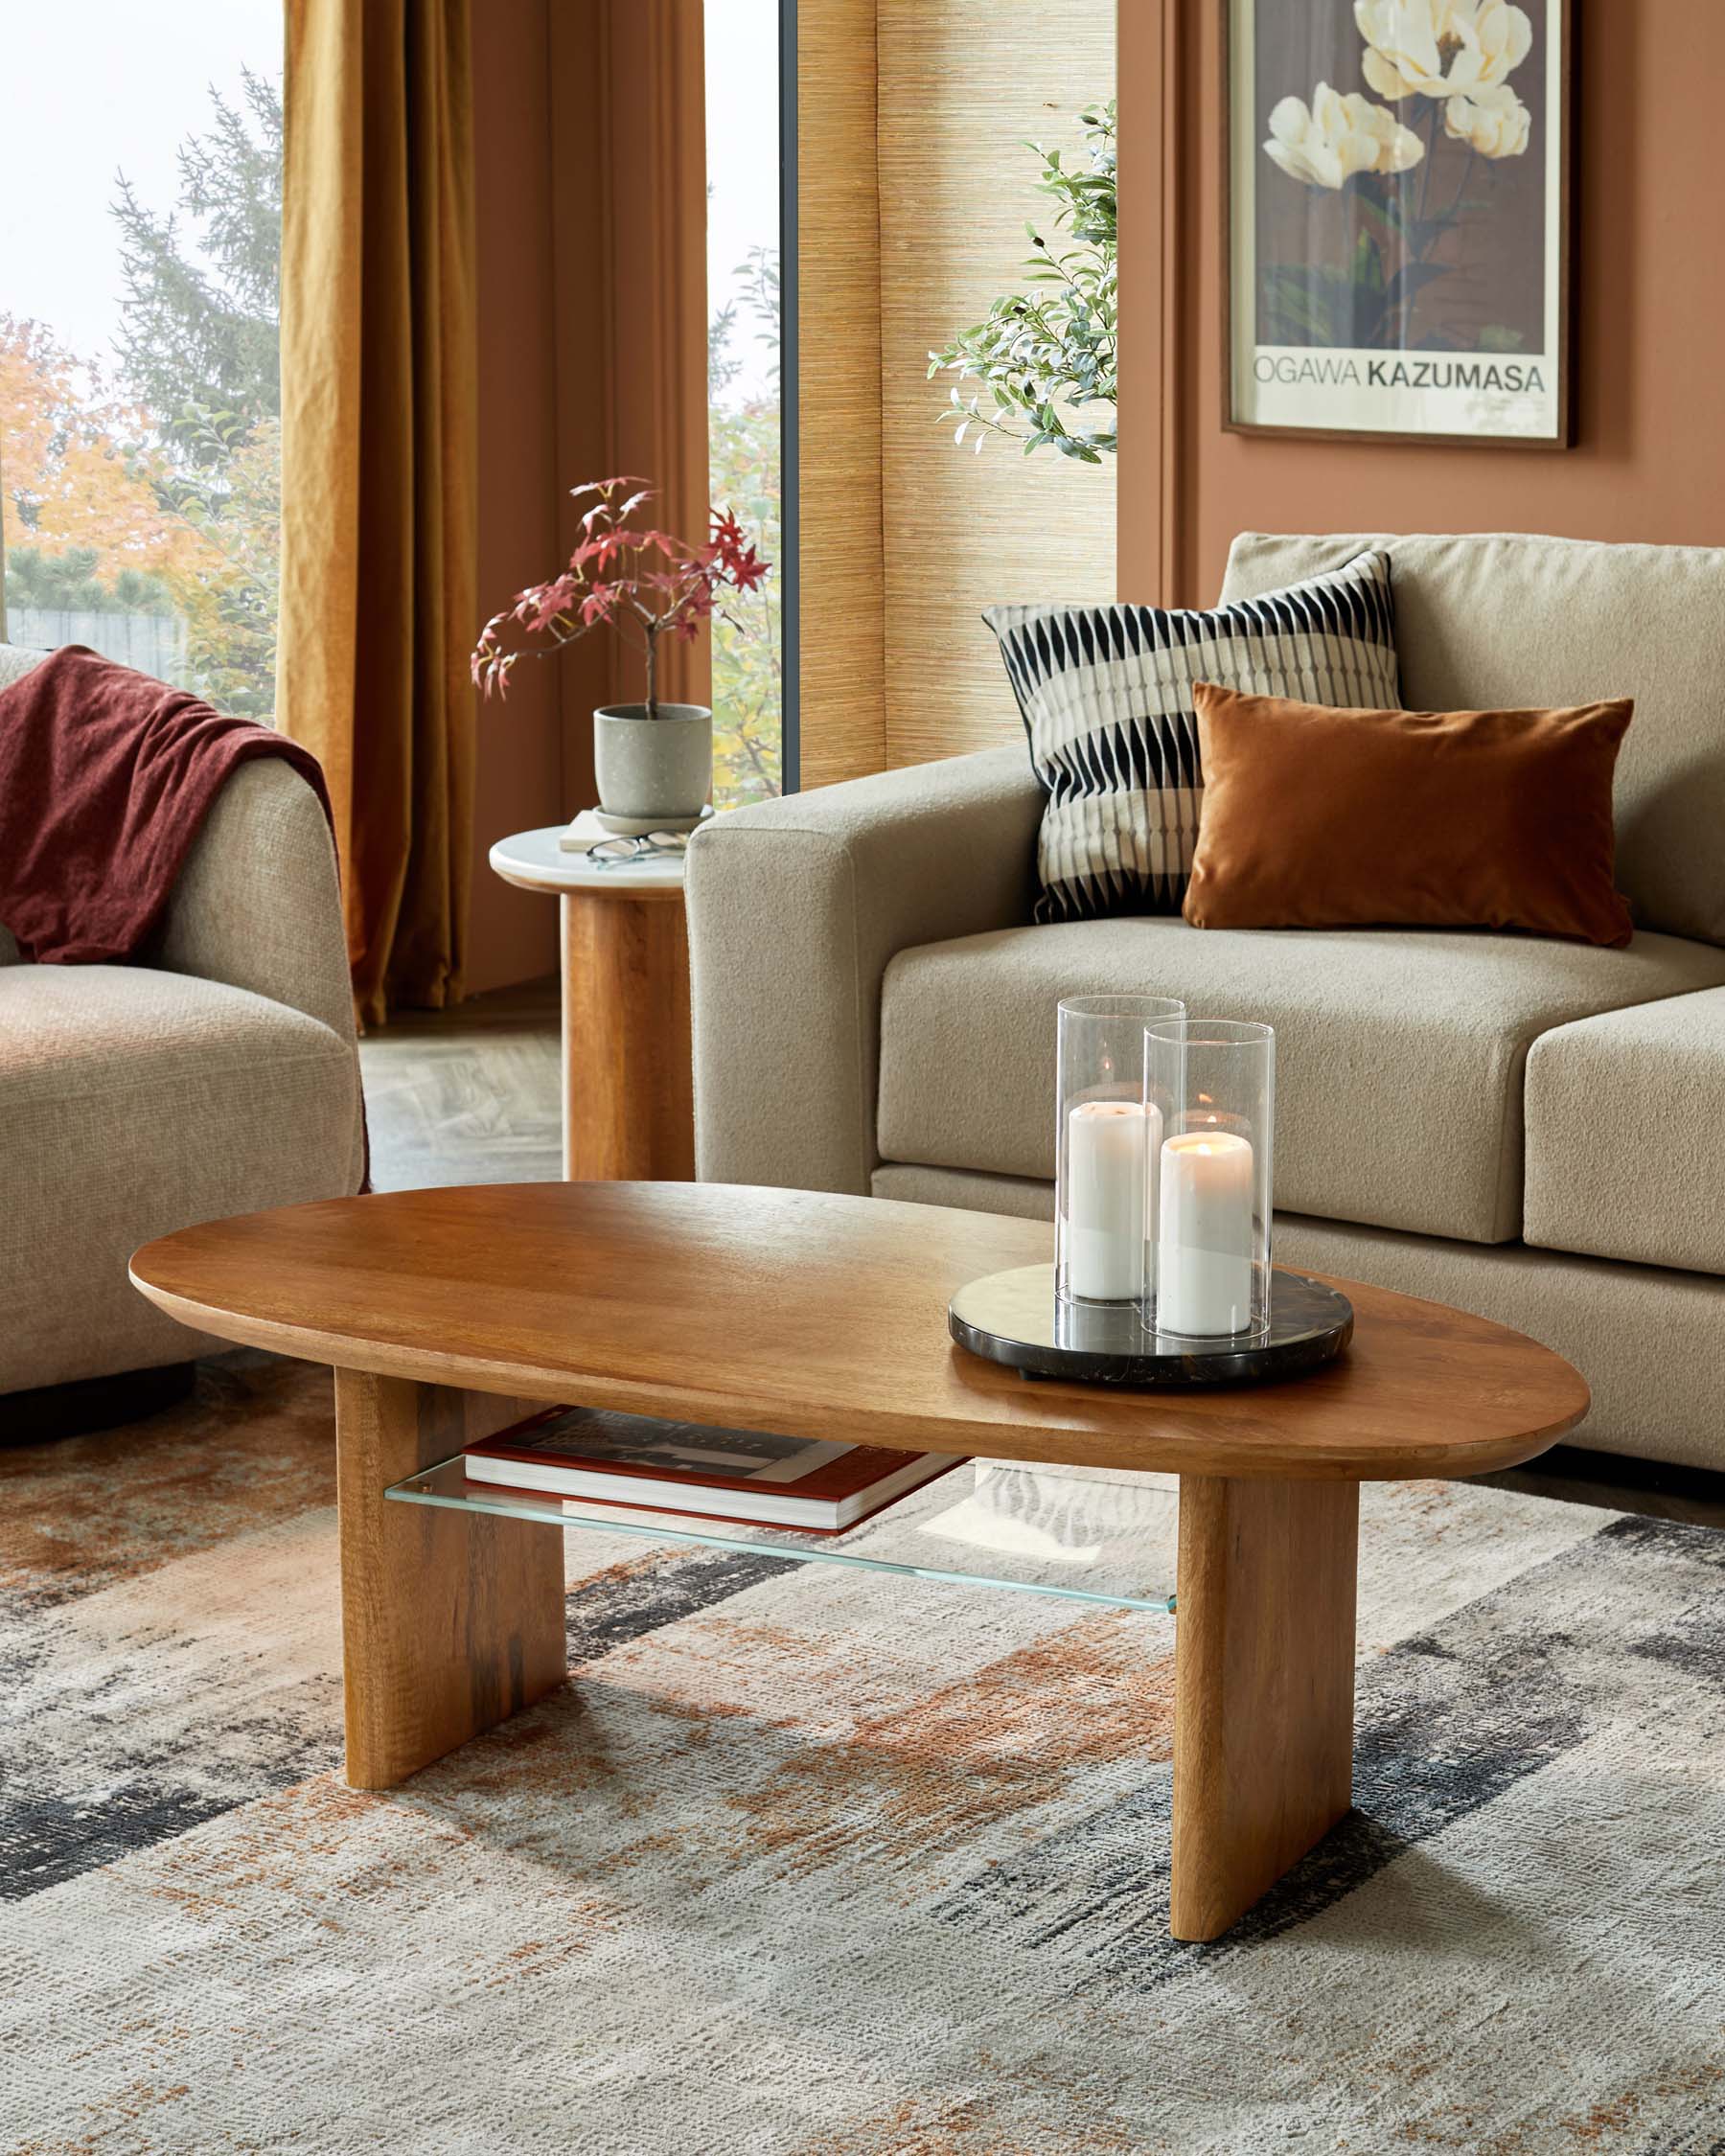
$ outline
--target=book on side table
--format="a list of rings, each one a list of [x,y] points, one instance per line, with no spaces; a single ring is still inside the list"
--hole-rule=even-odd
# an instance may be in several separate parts
[[[561,1497],[583,1511],[595,1504],[694,1515],[711,1520],[838,1533],[960,1462],[963,1456],[903,1451],[686,1424],[669,1424],[600,1410],[557,1407],[465,1449],[467,1479]]]

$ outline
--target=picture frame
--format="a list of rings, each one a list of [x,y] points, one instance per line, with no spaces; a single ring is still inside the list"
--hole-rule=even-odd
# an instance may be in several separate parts
[[[1573,443],[1571,338],[1574,0],[1430,0],[1434,36],[1422,37],[1417,10],[1392,0],[1223,0],[1222,256],[1222,409],[1225,431],[1323,440],[1564,449]]]

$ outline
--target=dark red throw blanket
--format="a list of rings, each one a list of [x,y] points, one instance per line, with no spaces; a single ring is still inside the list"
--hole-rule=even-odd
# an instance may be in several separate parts
[[[306,748],[261,725],[218,715],[203,701],[78,646],[57,651],[0,694],[0,923],[12,931],[24,958],[44,963],[98,963],[127,959],[138,952],[159,923],[183,865],[220,788],[241,764],[258,756],[282,756],[313,788],[329,815],[329,802],[320,764]]]

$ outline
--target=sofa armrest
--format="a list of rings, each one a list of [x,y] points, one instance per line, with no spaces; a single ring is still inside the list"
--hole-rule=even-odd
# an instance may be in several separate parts
[[[347,1044],[356,1039],[347,951],[332,837],[322,806],[305,781],[281,759],[262,756],[240,766],[221,789],[185,862],[147,961],[158,968],[246,989],[319,1020]]]
[[[876,1109],[882,979],[891,957],[903,949],[1028,922],[1033,902],[1036,842],[1044,800],[1021,744],[1009,747],[894,771],[731,812],[713,820],[690,845],[686,883],[692,978],[698,1175],[704,1180],[864,1193],[877,1161]]]

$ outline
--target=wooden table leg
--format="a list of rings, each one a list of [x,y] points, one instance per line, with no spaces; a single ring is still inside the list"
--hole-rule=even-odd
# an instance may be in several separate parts
[[[1355,1482],[1184,1477],[1180,1478],[1171,1927],[1176,1938],[1203,1941],[1218,1938],[1346,1813],[1351,1803],[1358,1487]]]
[[[345,1678],[346,1780],[356,1789],[386,1789],[557,1687],[566,1677],[563,1536],[532,1523],[387,1501],[384,1488],[531,1411],[533,1405],[345,1369],[335,1371],[339,1528]]]
[[[694,1140],[689,967],[685,912],[680,888],[651,895],[565,890],[561,899],[565,1178],[572,1180],[694,1180]]]

